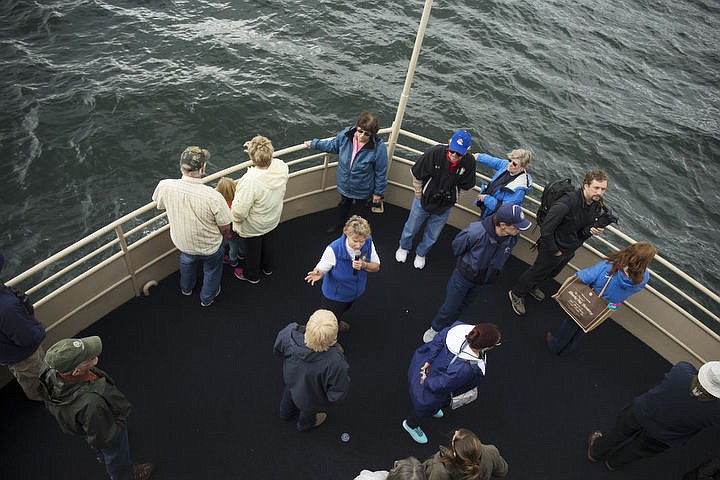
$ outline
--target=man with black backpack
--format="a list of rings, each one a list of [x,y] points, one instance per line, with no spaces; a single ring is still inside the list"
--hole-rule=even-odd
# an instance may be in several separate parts
[[[608,186],[608,175],[600,170],[591,170],[585,176],[581,187],[563,195],[550,205],[546,215],[538,223],[541,229],[541,234],[537,247],[538,252],[534,264],[520,276],[515,285],[509,292],[509,296],[513,310],[519,315],[526,315],[525,297],[529,294],[540,302],[545,298],[545,293],[537,286],[542,282],[557,275],[574,256],[576,250],[591,236],[601,234],[607,224],[600,219],[603,215],[602,198]]]

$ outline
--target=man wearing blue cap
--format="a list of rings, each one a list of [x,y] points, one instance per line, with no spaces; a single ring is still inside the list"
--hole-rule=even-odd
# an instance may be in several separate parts
[[[41,344],[46,335],[45,328],[34,316],[34,309],[25,293],[2,283],[0,287],[0,364],[7,365],[29,399],[40,401],[44,400],[43,390],[38,379],[43,362],[44,351]],[[4,256],[0,252],[0,272],[4,265]]]
[[[520,206],[507,203],[500,206],[496,212],[480,221],[471,223],[456,236],[452,243],[453,252],[457,259],[456,265],[448,282],[445,301],[435,316],[430,327],[423,335],[423,342],[428,343],[443,329],[453,324],[487,286],[496,282],[518,239],[518,232],[528,230],[532,223],[526,219]]]
[[[471,135],[466,130],[458,130],[453,135],[448,145],[437,145],[428,149],[412,167],[413,183],[415,195],[408,219],[405,224],[395,256],[399,263],[405,263],[409,251],[412,247],[413,240],[425,223],[423,236],[416,249],[414,267],[420,269],[424,268],[428,251],[437,240],[449,216],[451,207],[456,203],[461,190],[471,190],[475,185],[475,161],[469,153]]]

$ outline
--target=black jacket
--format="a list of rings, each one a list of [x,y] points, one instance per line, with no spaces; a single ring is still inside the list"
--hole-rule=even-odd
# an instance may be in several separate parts
[[[444,212],[457,202],[459,193],[458,189],[469,190],[475,186],[476,162],[470,153],[465,154],[451,173],[447,157],[448,145],[440,144],[428,149],[412,167],[412,174],[415,178],[423,181],[423,186],[421,204],[425,211],[435,214],[439,214]]]
[[[283,375],[286,386],[290,389],[294,403],[303,411],[324,411],[332,404],[343,400],[348,393],[350,384],[349,367],[342,353],[335,345],[323,352],[316,352],[308,348],[305,344],[303,331],[299,327],[297,323],[293,322],[280,331],[276,338],[273,352],[275,356],[283,358]]]
[[[593,202],[589,205],[586,205],[581,188],[560,198],[549,210],[541,226],[541,237],[539,247],[543,250],[554,252],[561,250],[564,254],[568,254],[578,249],[591,235],[590,230],[601,213],[601,208],[599,202]]]

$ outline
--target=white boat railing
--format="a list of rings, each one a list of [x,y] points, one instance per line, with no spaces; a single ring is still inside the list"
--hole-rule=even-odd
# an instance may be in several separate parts
[[[155,263],[176,261],[170,256],[177,255],[177,250],[165,251],[149,259],[137,260],[135,256],[147,256],[138,247],[160,235],[167,235],[168,226],[165,212],[157,211],[154,203],[150,202],[58,252],[7,282],[28,292],[40,312],[44,303],[52,301],[88,277],[112,266],[113,274],[106,286],[83,301],[87,304],[109,294],[121,284],[135,295],[146,294],[152,283],[144,273]],[[717,313],[720,309],[720,297],[715,293],[661,256],[657,256],[653,265],[651,281],[647,289],[664,308],[671,308],[689,322],[702,329],[720,344],[720,318]],[[276,151],[275,156],[282,158],[290,166],[291,178],[307,175],[318,175],[319,180],[301,191],[289,192],[285,200],[286,204],[302,198],[330,192],[335,189],[334,171],[337,164],[333,155],[309,151],[301,144]],[[404,143],[395,144],[389,167],[389,185],[395,188],[394,198],[411,198],[412,185],[403,175],[409,176],[409,168],[427,146],[437,144],[434,140],[400,129],[399,137]],[[585,249],[594,259],[636,241],[612,226],[606,230],[610,233],[586,243]],[[48,329],[58,326],[77,312],[78,308],[66,308],[55,316],[50,307],[41,319]],[[247,161],[222,170],[204,178],[205,183],[212,183],[224,176],[239,177],[251,163]],[[525,212],[534,217],[542,188],[534,187],[525,205]],[[470,200],[457,205],[454,209],[471,220],[479,215],[479,210],[473,207]],[[682,348],[693,351],[687,343],[658,323],[657,329],[664,332]],[[648,322],[654,322],[653,316],[630,301],[625,304]],[[391,128],[380,130],[380,135],[389,135]],[[535,241],[530,233],[525,239],[529,243]],[[477,174],[484,181],[490,180],[486,175]],[[389,202],[404,206],[402,201]]]

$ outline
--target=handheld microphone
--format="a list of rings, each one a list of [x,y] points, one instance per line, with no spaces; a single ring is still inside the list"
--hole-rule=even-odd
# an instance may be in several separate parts
[[[360,260],[361,256],[359,253],[355,255],[354,259],[355,261]],[[356,275],[358,274],[358,270],[353,268],[353,275],[357,276]]]

